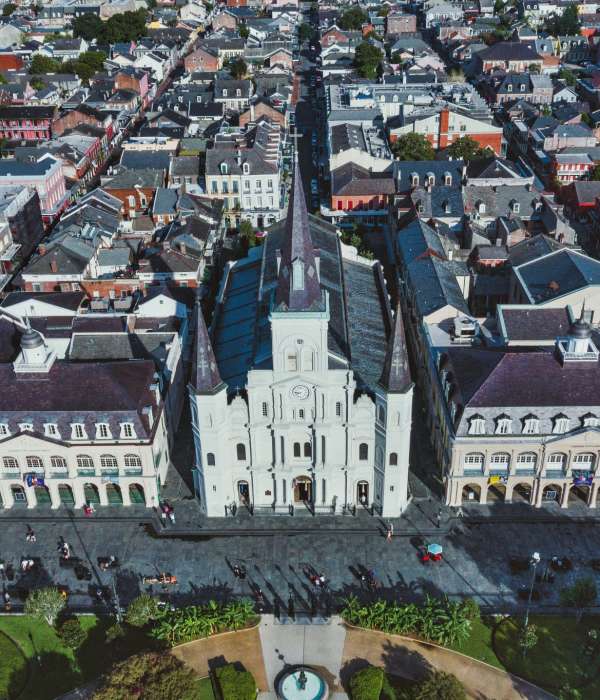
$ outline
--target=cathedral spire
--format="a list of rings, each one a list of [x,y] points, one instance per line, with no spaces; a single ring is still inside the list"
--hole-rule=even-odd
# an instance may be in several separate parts
[[[388,341],[387,353],[381,378],[380,383],[388,393],[404,393],[410,389],[412,385],[404,328],[400,306],[398,305],[395,316],[395,320],[394,327]]]
[[[223,385],[204,318],[202,308],[198,298],[195,305],[196,327],[196,331],[191,381],[192,386],[197,394],[208,393],[213,393]]]
[[[309,311],[318,309],[322,301],[322,295],[309,224],[307,208],[298,161],[296,160],[285,229],[285,237],[281,253],[276,301],[277,306],[284,310],[297,311]]]

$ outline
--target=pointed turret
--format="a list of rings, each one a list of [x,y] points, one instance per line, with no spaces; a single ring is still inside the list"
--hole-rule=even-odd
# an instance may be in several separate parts
[[[380,381],[381,386],[389,393],[405,393],[411,388],[412,382],[408,358],[404,328],[400,307],[398,306],[396,311],[394,327],[391,335],[388,341],[388,345],[386,357],[382,374]]]
[[[192,386],[197,394],[208,393],[213,393],[223,386],[223,382],[220,375],[199,299],[198,299],[195,306],[196,324],[196,332],[193,363],[191,381]]]
[[[320,286],[313,244],[311,237],[305,197],[298,162],[296,161],[294,177],[287,214],[284,243],[282,248],[276,297],[276,304],[281,310],[300,311],[320,310],[323,298]]]

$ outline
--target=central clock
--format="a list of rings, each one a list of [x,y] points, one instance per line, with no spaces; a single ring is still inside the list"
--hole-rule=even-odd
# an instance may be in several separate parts
[[[292,396],[297,399],[301,400],[305,400],[309,395],[309,388],[304,385],[297,385],[292,388]]]

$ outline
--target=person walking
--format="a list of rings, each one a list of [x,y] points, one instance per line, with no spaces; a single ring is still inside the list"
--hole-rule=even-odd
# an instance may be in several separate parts
[[[438,530],[441,527],[442,511],[440,508],[439,510],[436,517],[437,525]]]
[[[31,525],[27,525],[26,537],[26,541],[27,541],[31,543],[35,543],[36,541],[36,536],[33,530],[30,526]]]
[[[464,516],[464,512],[461,505],[457,509],[456,513],[456,517],[459,518],[463,518]]]
[[[172,524],[175,525],[175,523],[176,523],[174,510],[171,507],[169,510],[169,518]]]

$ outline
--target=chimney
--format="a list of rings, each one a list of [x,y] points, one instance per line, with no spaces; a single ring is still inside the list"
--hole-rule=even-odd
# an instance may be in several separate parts
[[[276,254],[277,274],[278,275],[279,275],[282,256],[281,249],[276,249]]]
[[[142,409],[142,415],[146,416],[148,420],[148,425],[150,430],[152,429],[153,425],[153,410],[152,406],[147,406]],[[152,389],[153,384],[149,387]]]
[[[179,246],[180,252],[184,255],[185,255],[187,250],[186,245],[184,242],[180,242]]]
[[[54,259],[50,261],[50,268],[53,273],[57,273],[58,271],[58,265],[56,261]]]

